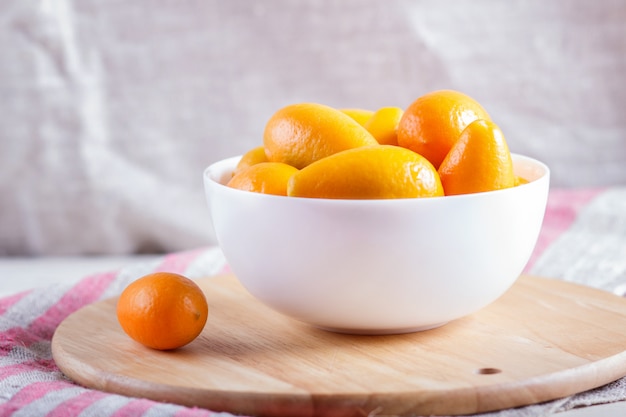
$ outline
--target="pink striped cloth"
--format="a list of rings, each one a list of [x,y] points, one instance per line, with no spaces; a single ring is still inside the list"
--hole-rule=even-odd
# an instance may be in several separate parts
[[[65,377],[56,366],[52,358],[50,347],[51,338],[56,328],[69,314],[90,303],[117,295],[134,279],[153,271],[168,271],[181,273],[192,278],[198,278],[224,272],[228,267],[218,248],[211,247],[166,255],[156,262],[128,266],[118,271],[108,272],[86,277],[74,285],[39,288],[11,296],[0,300],[0,416],[146,416],[166,416],[189,417],[218,415],[224,417],[228,414],[106,393],[81,387]],[[550,196],[543,228],[535,250],[524,272],[584,283],[611,291],[626,285],[626,186],[601,189],[579,190],[553,190]],[[542,404],[490,413],[491,417],[523,417],[551,415],[571,408],[626,399],[626,377],[606,386],[567,398]]]

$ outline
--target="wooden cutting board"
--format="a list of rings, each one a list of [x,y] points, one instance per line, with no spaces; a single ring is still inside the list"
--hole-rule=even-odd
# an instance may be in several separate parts
[[[531,404],[566,396],[606,384],[626,375],[626,299],[599,290],[555,280],[522,276],[508,292],[493,304],[474,314],[433,330],[402,335],[364,336],[337,334],[317,329],[275,313],[251,297],[240,285],[234,276],[227,275],[199,280],[210,304],[209,319],[203,333],[194,342],[178,350],[165,352],[151,350],[132,341],[123,333],[116,319],[114,299],[92,304],[70,315],[58,328],[52,340],[53,357],[60,369],[73,380],[88,387],[110,392],[241,414],[265,416],[333,416],[469,414]]]

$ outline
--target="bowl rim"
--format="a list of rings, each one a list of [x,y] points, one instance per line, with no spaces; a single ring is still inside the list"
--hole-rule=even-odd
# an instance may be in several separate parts
[[[535,158],[528,156],[512,152],[511,156],[513,160],[514,168],[522,163],[530,164],[534,168],[533,171],[537,173],[537,177],[525,183],[509,188],[465,194],[437,196],[435,197],[380,199],[317,198],[311,197],[291,197],[276,195],[250,192],[229,187],[215,178],[212,173],[216,168],[225,165],[231,165],[233,168],[243,155],[238,155],[225,158],[215,161],[207,166],[203,172],[203,180],[205,185],[210,184],[225,192],[243,195],[254,195],[255,198],[264,199],[275,199],[297,201],[313,201],[317,203],[324,201],[330,204],[363,204],[366,202],[372,204],[387,204],[391,201],[398,203],[403,202],[428,201],[439,201],[445,199],[446,201],[478,198],[475,196],[497,195],[514,192],[523,189],[538,187],[545,182],[549,183],[551,171],[547,164]]]

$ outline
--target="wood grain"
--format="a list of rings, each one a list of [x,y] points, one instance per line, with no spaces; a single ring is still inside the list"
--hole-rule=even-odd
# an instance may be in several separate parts
[[[68,377],[85,386],[105,391],[233,413],[263,416],[332,416],[468,414],[532,404],[565,396],[603,385],[626,375],[626,300],[606,292],[555,280],[524,276],[499,300],[479,312],[436,329],[403,335],[365,336],[338,334],[317,329],[275,313],[251,297],[233,276],[227,275],[197,281],[205,292],[210,306],[208,323],[200,337],[182,349],[166,352],[150,350],[130,340],[117,324],[114,299],[90,305],[69,316],[57,329],[52,342],[53,357],[59,367]]]

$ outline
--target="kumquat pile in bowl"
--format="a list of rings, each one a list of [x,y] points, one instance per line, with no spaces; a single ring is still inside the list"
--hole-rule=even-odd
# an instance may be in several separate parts
[[[549,167],[534,159],[510,152],[503,133],[479,102],[458,91],[442,90],[422,95],[405,109],[387,107],[371,111],[356,109],[338,109],[317,103],[298,103],[281,108],[268,120],[259,146],[240,156],[222,160],[209,166],[204,173],[205,192],[217,240],[234,274],[251,294],[276,311],[316,327],[339,332],[365,334],[387,334],[413,332],[437,327],[483,308],[505,293],[521,274],[535,246],[544,216],[549,186]]]

